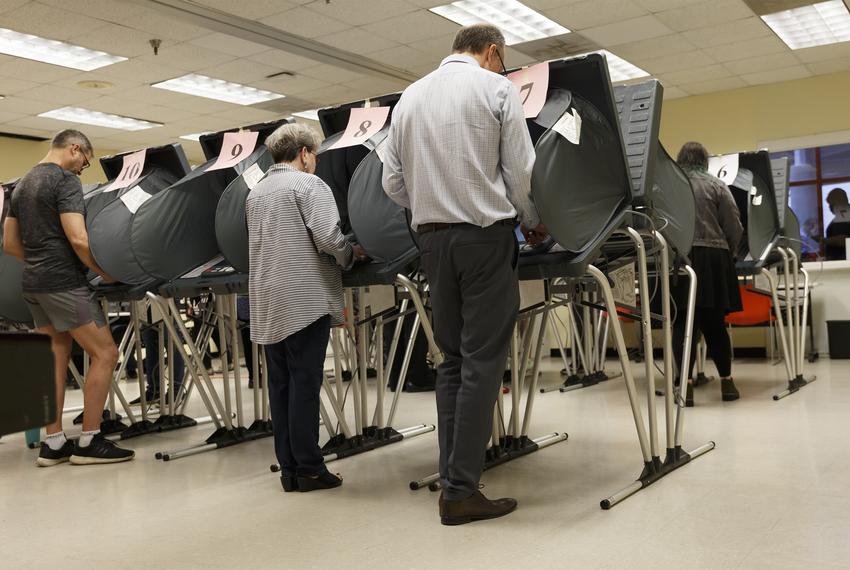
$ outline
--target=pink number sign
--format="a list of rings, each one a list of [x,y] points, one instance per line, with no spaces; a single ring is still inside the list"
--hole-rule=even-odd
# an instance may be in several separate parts
[[[110,192],[124,188],[129,186],[139,179],[144,169],[146,153],[146,148],[136,152],[124,155],[122,169],[118,176],[109,187],[105,188],[102,192]]]
[[[390,107],[383,107],[361,108],[355,108],[351,109],[349,121],[343,136],[329,149],[335,149],[348,147],[364,143],[381,130],[388,119]]]
[[[217,161],[206,171],[210,171],[234,167],[251,154],[256,146],[258,136],[258,132],[254,131],[245,131],[241,132],[233,132],[225,133],[221,150]]]
[[[546,102],[549,80],[549,64],[545,62],[515,72],[508,75],[508,79],[512,81],[519,92],[525,114],[525,118],[533,118],[537,116]]]

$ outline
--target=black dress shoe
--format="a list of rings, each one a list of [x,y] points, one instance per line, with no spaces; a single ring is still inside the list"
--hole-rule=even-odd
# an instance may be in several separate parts
[[[739,399],[740,395],[736,387],[732,378],[726,379],[721,379],[721,389],[722,401],[733,401]]]
[[[319,475],[311,476],[298,476],[296,484],[298,492],[307,492],[334,488],[342,485],[343,480],[339,477],[327,471]]]
[[[460,525],[472,522],[496,518],[506,515],[516,509],[517,501],[512,498],[503,498],[495,500],[488,500],[481,492],[476,490],[470,497],[458,500],[446,500],[441,494],[439,506],[442,525]]]
[[[299,490],[298,483],[298,478],[293,474],[282,474],[281,477],[281,482],[284,492],[291,492]]]
[[[686,407],[694,407],[693,387],[694,388],[693,384],[689,382],[686,388],[686,396],[685,403]]]

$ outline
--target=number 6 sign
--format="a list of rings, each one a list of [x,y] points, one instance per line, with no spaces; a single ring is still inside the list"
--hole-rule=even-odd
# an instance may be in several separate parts
[[[512,73],[508,75],[508,79],[512,81],[519,92],[525,114],[525,118],[534,118],[539,114],[546,101],[549,81],[549,64],[545,62]]]
[[[739,155],[736,153],[728,155],[714,156],[709,158],[709,173],[723,181],[726,185],[730,185],[737,179],[739,168]]]
[[[233,132],[225,133],[224,136],[221,150],[217,160],[207,171],[210,171],[234,167],[240,162],[250,156],[256,146],[258,138],[258,132],[254,131],[244,131],[242,132]]]
[[[104,189],[103,192],[112,192],[130,186],[138,180],[144,169],[146,154],[146,148],[136,152],[124,155],[122,170],[110,186]]]
[[[390,107],[384,106],[383,107],[361,108],[351,108],[349,121],[343,136],[334,144],[328,150],[348,147],[364,143],[381,130],[388,120]]]

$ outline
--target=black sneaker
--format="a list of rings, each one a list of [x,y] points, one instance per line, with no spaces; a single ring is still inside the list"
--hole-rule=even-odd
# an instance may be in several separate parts
[[[65,444],[58,450],[51,449],[46,443],[42,442],[39,455],[36,463],[40,467],[47,467],[57,465],[69,461],[75,447],[75,443],[70,440],[66,440]]]
[[[119,447],[113,442],[105,438],[101,433],[94,436],[89,446],[81,447],[78,442],[70,458],[70,462],[75,465],[105,464],[122,462],[132,460],[135,454],[133,450],[127,450]]]

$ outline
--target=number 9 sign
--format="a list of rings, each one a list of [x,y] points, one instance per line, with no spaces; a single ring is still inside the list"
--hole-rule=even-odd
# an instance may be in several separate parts
[[[222,147],[217,160],[207,171],[210,171],[234,167],[249,156],[255,149],[258,138],[258,132],[254,131],[245,131],[241,132],[233,132],[225,133],[223,140]]]

